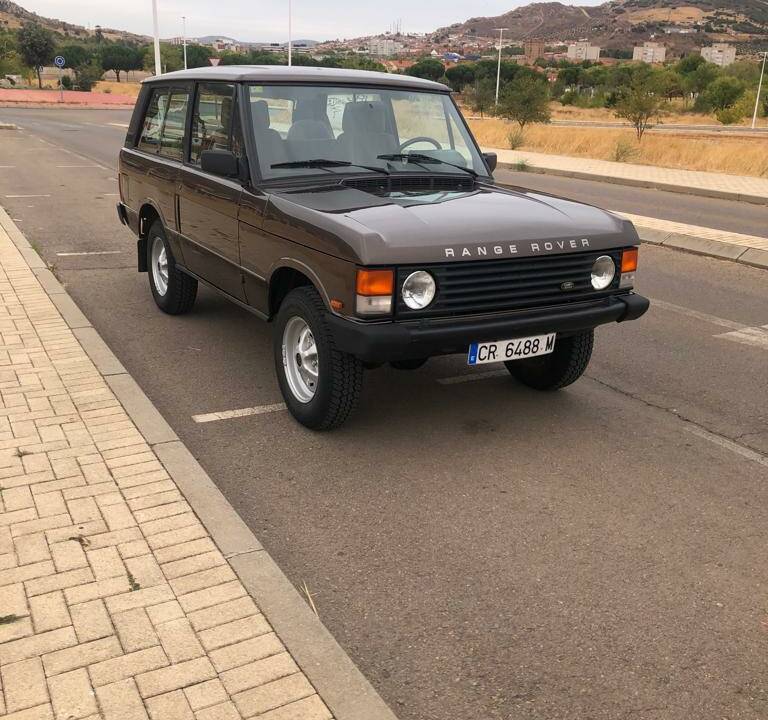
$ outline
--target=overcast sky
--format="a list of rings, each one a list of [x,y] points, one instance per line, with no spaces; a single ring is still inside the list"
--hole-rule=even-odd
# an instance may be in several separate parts
[[[403,31],[424,32],[475,16],[491,16],[501,14],[526,3],[522,0],[387,0],[380,2],[373,0],[293,0],[294,37],[321,40],[373,34],[386,31],[394,21],[401,19]],[[187,15],[187,36],[224,35],[247,41],[282,41],[287,39],[287,0],[159,0],[160,36],[169,37],[181,34],[181,15]],[[100,25],[145,34],[152,33],[151,0],[130,0],[126,2],[107,2],[100,0],[16,0],[26,9],[47,16],[86,26]],[[597,5],[601,0],[562,0],[568,4]]]

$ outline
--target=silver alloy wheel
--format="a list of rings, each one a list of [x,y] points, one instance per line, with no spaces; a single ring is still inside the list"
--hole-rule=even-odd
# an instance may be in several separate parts
[[[151,270],[153,277],[155,287],[159,295],[163,296],[167,293],[169,275],[168,270],[168,260],[165,245],[161,237],[156,236],[152,239],[151,262]]]
[[[303,403],[309,403],[314,397],[317,389],[319,368],[317,347],[311,329],[304,319],[294,316],[289,319],[284,328],[282,344],[282,356],[285,376],[292,393],[296,399]]]

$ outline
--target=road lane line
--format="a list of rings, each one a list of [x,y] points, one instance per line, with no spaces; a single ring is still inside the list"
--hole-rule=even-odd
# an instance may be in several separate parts
[[[5,195],[6,198],[40,198],[51,197],[51,194],[14,194],[10,195]]]
[[[98,255],[103,255],[122,254],[124,251],[84,251],[80,252],[60,252],[56,253],[57,256],[62,257],[89,256]]]
[[[502,370],[495,370],[471,373],[450,377],[437,379],[437,382],[444,385],[451,385],[483,380],[503,376],[509,376],[509,372],[506,369]]]
[[[284,410],[287,408],[283,402],[278,404],[259,406],[226,411],[195,415],[192,416],[193,421],[197,423],[207,423],[216,421],[270,413]]]
[[[714,336],[720,338],[746,345],[768,350],[768,330],[756,327],[747,327],[739,330]]]
[[[688,424],[684,427],[688,432],[752,461],[757,463],[768,468],[768,457],[762,454],[728,439],[719,436],[695,425]]]
[[[56,168],[62,169],[85,168],[100,168],[101,166],[93,164],[89,164],[85,165],[81,164],[79,165],[57,165]]]
[[[691,309],[653,298],[651,307],[656,307],[687,316],[696,319],[733,330],[742,330],[749,326],[747,325]]]
[[[109,126],[111,126],[123,128],[127,128],[129,127],[129,123],[108,123]]]

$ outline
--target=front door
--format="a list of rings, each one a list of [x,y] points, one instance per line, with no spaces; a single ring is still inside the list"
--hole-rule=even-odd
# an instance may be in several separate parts
[[[180,175],[179,206],[180,231],[184,244],[184,260],[187,268],[216,287],[240,300],[245,300],[242,279],[238,241],[238,206],[243,188],[238,178],[224,178],[203,173],[200,167],[200,157],[203,150],[226,150],[238,152],[240,145],[237,138],[240,123],[236,122],[235,85],[226,83],[199,83],[195,96],[191,125],[189,158]]]

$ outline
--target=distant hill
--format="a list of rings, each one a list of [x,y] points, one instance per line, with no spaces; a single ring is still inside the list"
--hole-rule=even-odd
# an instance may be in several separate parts
[[[557,2],[537,2],[494,17],[477,17],[439,29],[434,33],[434,37],[460,36],[493,37],[495,28],[506,28],[505,37],[512,41],[524,41],[530,39],[565,42],[588,37],[593,41],[606,47],[627,47],[652,35],[663,35],[670,46],[690,46],[723,39],[738,43],[768,42],[768,0],[613,0],[598,6],[572,6]],[[696,31],[689,34],[680,30]]]
[[[48,18],[27,10],[10,0],[0,0],[0,27],[15,29],[27,22],[36,22],[54,32],[60,35],[74,39],[81,39],[93,36],[94,32],[82,26],[55,19]],[[108,28],[101,28],[102,35],[109,40],[116,40],[139,43],[146,43],[150,38],[146,36]]]

